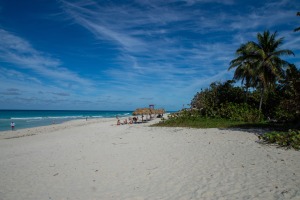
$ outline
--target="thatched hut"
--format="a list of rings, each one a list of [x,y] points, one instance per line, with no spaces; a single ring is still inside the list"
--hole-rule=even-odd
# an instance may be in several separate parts
[[[142,121],[144,121],[144,116],[150,115],[150,111],[149,108],[137,108],[133,113],[134,116],[139,115],[143,116],[142,117]]]
[[[142,117],[142,121],[144,121],[144,117],[145,115],[147,119],[149,114],[150,118],[151,120],[154,116],[152,115],[156,115],[163,116],[163,115],[165,112],[165,110],[164,109],[160,109],[146,108],[137,108],[133,113],[134,117],[135,116],[141,115]]]
[[[158,109],[157,108],[156,113],[158,116],[158,117],[162,117],[165,112],[165,110],[163,109]]]

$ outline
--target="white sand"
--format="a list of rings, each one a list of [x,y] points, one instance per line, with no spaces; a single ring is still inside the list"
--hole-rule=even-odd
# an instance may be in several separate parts
[[[116,126],[116,119],[103,119],[101,120],[80,120],[52,126],[9,132],[0,132],[0,200],[37,199],[57,199],[81,199],[85,200],[94,199],[168,199],[172,200],[179,199],[206,199],[210,200],[221,199],[300,199],[300,151],[286,150],[272,146],[268,146],[257,143],[257,136],[250,132],[234,130],[171,128],[149,127],[150,123]]]

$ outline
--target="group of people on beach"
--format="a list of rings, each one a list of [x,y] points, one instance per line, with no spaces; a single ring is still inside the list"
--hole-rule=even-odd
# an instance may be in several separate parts
[[[117,125],[131,124],[135,123],[135,125],[138,121],[138,117],[132,117],[134,118],[129,117],[129,120],[125,119],[124,120],[122,124],[120,120],[118,117],[119,116],[116,116],[117,120]]]

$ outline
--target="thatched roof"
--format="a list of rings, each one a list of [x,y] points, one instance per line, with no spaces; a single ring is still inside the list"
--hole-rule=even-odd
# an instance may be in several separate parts
[[[165,110],[163,109],[154,109],[150,108],[152,109],[148,108],[137,108],[133,113],[133,115],[144,115],[159,114],[164,114],[165,112]]]

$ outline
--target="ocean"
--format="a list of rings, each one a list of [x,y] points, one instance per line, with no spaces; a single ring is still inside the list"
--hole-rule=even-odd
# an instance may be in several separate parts
[[[95,118],[113,118],[117,116],[124,117],[132,115],[132,111],[102,111],[70,110],[0,110],[0,131],[4,131],[11,130],[10,123],[13,122],[15,123],[15,130],[34,127],[42,126],[61,123],[67,121],[76,119]]]

